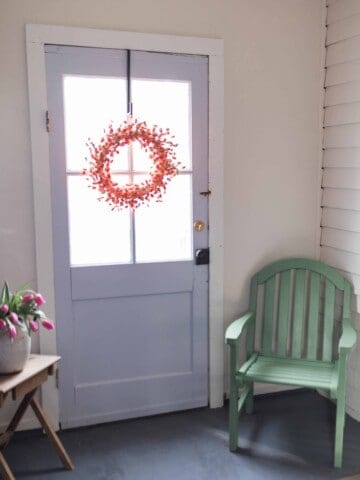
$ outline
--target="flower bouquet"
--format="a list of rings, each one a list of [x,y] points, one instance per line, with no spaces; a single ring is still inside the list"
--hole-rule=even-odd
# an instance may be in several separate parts
[[[54,324],[51,320],[47,319],[45,313],[39,308],[46,303],[42,295],[27,288],[25,286],[18,289],[14,292],[10,292],[7,282],[5,282],[0,295],[0,374],[17,372],[22,370],[30,353],[31,343],[31,332],[38,332],[40,324],[48,330],[54,329]]]

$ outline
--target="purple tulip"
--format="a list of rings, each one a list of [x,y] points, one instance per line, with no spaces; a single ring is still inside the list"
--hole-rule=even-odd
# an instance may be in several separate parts
[[[6,304],[2,304],[0,307],[0,311],[5,314],[8,313],[9,309],[9,306]]]
[[[26,293],[22,298],[22,300],[24,304],[29,303],[33,300],[34,300],[34,295],[31,293]]]
[[[0,319],[0,330],[5,330],[7,328],[7,324],[5,320],[4,319]]]
[[[10,325],[9,328],[9,335],[11,339],[14,339],[16,337],[17,333],[16,329],[14,325]]]
[[[19,325],[20,323],[20,321],[17,314],[15,312],[12,312],[9,314],[9,318],[14,325]]]
[[[37,332],[39,328],[39,326],[37,322],[38,321],[32,320],[30,320],[29,323],[30,328],[33,332]]]
[[[42,322],[43,327],[44,327],[49,330],[53,330],[54,328],[54,324],[51,320],[47,319],[43,319]]]
[[[38,293],[36,295],[35,293],[34,299],[35,303],[39,306],[40,306],[46,303],[46,302],[42,295]]]

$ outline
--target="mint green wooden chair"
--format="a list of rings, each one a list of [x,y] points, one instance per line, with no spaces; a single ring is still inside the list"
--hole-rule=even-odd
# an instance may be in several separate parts
[[[238,442],[238,423],[240,411],[245,404],[246,413],[253,413],[253,382],[264,382],[291,385],[328,391],[337,404],[336,411],[334,466],[341,467],[342,462],[347,362],[348,356],[356,341],[356,334],[350,323],[350,305],[351,285],[337,271],[321,262],[299,258],[293,258],[279,261],[269,265],[252,277],[249,312],[229,325],[226,331],[226,342],[230,347],[230,379],[229,446],[231,451],[236,451]],[[340,317],[342,330],[337,336],[334,317],[336,294],[341,297],[342,312]],[[246,343],[246,361],[240,366],[239,358],[240,348],[240,337],[244,330],[247,334]],[[257,342],[259,347],[255,348]]]

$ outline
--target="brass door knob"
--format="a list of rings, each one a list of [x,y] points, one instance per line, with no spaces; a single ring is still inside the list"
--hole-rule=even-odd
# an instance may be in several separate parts
[[[195,220],[193,226],[195,231],[199,232],[203,231],[205,227],[205,223],[204,222],[200,220]]]

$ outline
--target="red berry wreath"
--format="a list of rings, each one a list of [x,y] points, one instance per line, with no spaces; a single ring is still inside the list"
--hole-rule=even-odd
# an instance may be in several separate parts
[[[110,204],[112,209],[129,208],[135,208],[153,199],[160,201],[169,181],[177,174],[179,163],[176,162],[176,155],[174,149],[177,145],[172,142],[169,129],[164,131],[156,126],[149,128],[145,123],[129,118],[119,128],[114,129],[113,124],[109,126],[98,146],[91,141],[87,144],[90,150],[91,157],[89,161],[89,166],[82,171],[88,178],[91,188],[96,189],[103,195],[99,200],[104,200]],[[149,178],[137,184],[131,183],[121,186],[112,178],[111,167],[115,155],[119,153],[119,148],[130,144],[135,141],[139,142],[142,148],[149,153],[149,157],[153,163]]]

